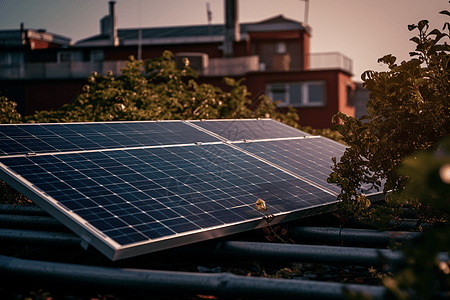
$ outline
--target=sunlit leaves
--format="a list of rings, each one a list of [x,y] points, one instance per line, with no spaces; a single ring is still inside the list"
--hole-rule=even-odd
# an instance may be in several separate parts
[[[171,51],[165,51],[161,57],[152,60],[140,61],[131,56],[120,76],[116,78],[111,73],[106,76],[93,72],[84,87],[81,94],[77,96],[71,104],[67,104],[57,111],[40,111],[24,119],[29,122],[63,122],[86,121],[143,120],[174,119],[183,120],[194,119],[270,117],[297,127],[298,115],[291,108],[284,114],[278,110],[277,105],[265,96],[260,97],[252,102],[246,86],[241,84],[243,79],[239,80],[228,78],[223,79],[228,87],[227,91],[223,91],[219,88],[208,84],[198,84],[195,80],[197,73],[189,67],[189,62],[185,59],[183,70],[178,70]]]
[[[3,96],[0,96],[0,124],[8,124],[17,123],[21,122],[21,115],[16,111],[16,107],[18,105],[14,102]]]
[[[341,187],[341,192],[339,196],[342,220],[356,219],[365,220],[384,228],[393,220],[402,219],[402,205],[406,204],[411,208],[416,209],[421,217],[430,220],[449,222],[450,216],[450,48],[446,41],[449,35],[436,29],[429,31],[429,22],[424,20],[415,25],[409,25],[408,30],[418,30],[418,35],[411,39],[415,44],[415,50],[409,53],[415,58],[397,64],[394,56],[388,54],[378,61],[387,64],[389,71],[383,72],[366,71],[361,77],[365,86],[370,92],[367,107],[368,115],[358,119],[346,116],[340,113],[334,117],[343,123],[335,126],[343,136],[343,140],[350,146],[338,162],[335,158],[333,171],[327,180]],[[438,262],[435,257],[439,251],[447,252],[450,248],[450,230],[446,228],[439,231],[430,231],[413,247],[404,248],[407,256],[407,265],[393,277],[385,279],[383,283],[397,300],[407,297],[404,290],[413,288],[421,299],[429,299],[432,292],[450,290],[450,273],[447,262]],[[380,185],[380,181],[384,181],[384,192],[391,192],[383,206],[373,207],[363,194],[358,193],[358,188],[364,184]],[[450,29],[449,23],[445,23],[443,30]],[[440,13],[450,16],[448,10]]]
[[[342,190],[339,198],[347,203],[348,211],[362,207],[364,203],[359,203],[355,208],[351,201],[360,202],[357,191],[362,184],[377,185],[381,179],[385,181],[384,192],[402,190],[407,182],[406,177],[399,176],[397,170],[403,163],[403,159],[416,150],[428,148],[433,145],[442,137],[450,133],[450,69],[449,46],[442,40],[448,35],[436,29],[428,32],[429,24],[425,19],[415,25],[408,25],[409,30],[418,30],[419,34],[411,39],[416,45],[415,51],[411,53],[415,58],[398,63],[393,55],[386,55],[377,61],[389,66],[389,71],[384,72],[366,71],[361,76],[365,86],[370,92],[367,107],[368,115],[358,120],[339,113],[334,118],[342,122],[334,128],[343,136],[343,140],[350,146],[335,165],[329,181],[338,184]]]

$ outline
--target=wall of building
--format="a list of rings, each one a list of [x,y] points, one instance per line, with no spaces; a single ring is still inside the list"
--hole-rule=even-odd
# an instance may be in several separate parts
[[[29,43],[32,50],[39,49],[55,48],[59,48],[62,46],[59,44],[53,43],[40,40],[33,39],[29,39]]]
[[[290,31],[268,32],[251,32],[249,33],[251,45],[251,55],[260,55],[260,62],[266,65],[265,66],[266,70],[303,70],[304,46],[302,39],[302,32],[298,30],[292,30]],[[279,53],[276,45],[281,42],[287,46],[285,52]],[[307,47],[309,50],[309,43]]]
[[[71,103],[76,96],[82,92],[82,87],[87,84],[86,79],[82,80],[76,80],[30,80],[0,81],[0,87],[1,95],[5,96],[10,100],[15,102],[18,104],[17,109],[20,114],[25,115],[29,115],[33,114],[37,111],[46,110],[57,110],[63,106],[64,104]]]
[[[347,104],[347,94],[346,85],[347,81],[351,79],[351,76],[338,70],[323,70],[319,71],[310,71],[306,72],[302,71],[294,72],[257,72],[249,73],[244,77],[247,79],[242,82],[252,94],[250,98],[254,100],[259,96],[266,93],[266,84],[270,83],[279,82],[319,81],[326,81],[326,94],[327,102],[325,106],[321,107],[305,107],[297,108],[297,112],[300,118],[299,124],[302,126],[310,126],[314,128],[330,128],[334,125],[331,120],[334,115],[339,111],[341,111],[349,115],[354,115],[354,108]],[[222,80],[218,78],[212,81],[217,85],[226,90],[226,86],[222,83],[218,81]],[[211,82],[209,77],[207,82]]]
[[[347,84],[350,79],[349,75],[338,70],[324,70],[322,71],[276,72],[256,72],[248,73],[242,83],[247,86],[248,90],[251,94],[250,99],[255,100],[261,95],[266,93],[266,84],[280,82],[321,81],[326,81],[326,105],[322,107],[305,107],[297,108],[297,112],[300,118],[299,124],[302,126],[310,126],[314,128],[329,128],[334,125],[331,121],[332,117],[339,111],[353,116],[355,112],[355,108],[347,103]],[[82,92],[82,87],[87,83],[85,79],[71,80],[36,80],[0,81],[0,88],[1,94],[18,103],[18,111],[23,115],[29,115],[41,110],[57,110],[65,104],[70,103],[78,94]],[[225,91],[231,90],[223,81],[223,77],[199,77],[198,83],[208,83],[218,87]],[[282,112],[286,108],[280,108]],[[237,80],[243,77],[236,77]]]
[[[204,53],[208,54],[209,58],[223,58],[222,51],[218,48],[223,44],[219,43],[205,43],[201,44],[190,44],[168,45],[146,45],[142,46],[142,59],[152,59],[156,58],[161,57],[164,51],[169,50],[174,53],[183,52],[189,52]],[[107,61],[124,60],[128,60],[129,56],[132,55],[137,59],[138,51],[138,46],[120,46],[118,47],[111,47],[103,48],[105,55],[103,59]],[[239,47],[239,52],[245,51],[245,44]]]
[[[350,98],[348,86],[349,87],[353,90],[356,88],[351,80],[351,77],[346,74],[342,73],[338,73],[337,76],[337,80],[339,88],[338,91],[339,98],[338,105],[338,111],[350,116],[355,116],[355,108],[353,104],[354,103],[349,103],[349,101],[353,102]]]
[[[355,112],[355,117],[358,118],[362,117],[363,115],[367,115],[367,110],[366,106],[368,101],[370,100],[369,95],[370,93],[368,89],[364,87],[362,83],[356,83],[356,88],[354,96]]]

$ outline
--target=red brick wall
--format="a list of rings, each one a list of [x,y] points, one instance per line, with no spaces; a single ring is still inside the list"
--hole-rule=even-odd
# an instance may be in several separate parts
[[[247,74],[246,79],[243,83],[248,87],[248,89],[252,94],[251,98],[253,99],[266,91],[266,84],[270,83],[279,82],[312,81],[321,80],[326,81],[326,94],[327,102],[325,107],[306,107],[298,108],[297,112],[300,118],[299,124],[302,126],[310,126],[314,128],[329,128],[334,125],[331,121],[332,117],[339,111],[354,116],[354,108],[343,104],[347,102],[346,84],[352,77],[338,70],[320,70],[322,71],[292,72],[279,72],[251,73]]]
[[[300,118],[299,124],[302,126],[310,126],[314,128],[330,128],[334,125],[331,121],[332,117],[339,111],[354,116],[354,107],[347,106],[347,83],[351,81],[351,76],[338,70],[321,70],[319,71],[279,72],[256,72],[247,74],[246,76],[236,77],[236,79],[247,78],[241,83],[247,86],[248,91],[252,93],[250,99],[255,100],[260,95],[266,93],[266,84],[277,82],[319,81],[326,81],[326,94],[327,102],[325,107],[306,107],[298,108],[297,112]],[[223,83],[223,77],[200,77],[198,80],[199,83],[209,83],[219,87],[226,91],[230,89]],[[283,107],[282,111],[286,110]]]
[[[1,95],[8,97],[8,99],[17,103],[18,104],[17,109],[22,115],[30,115],[35,113],[35,111],[48,110],[56,110],[60,108],[65,104],[71,102],[75,96],[82,92],[82,88],[88,81],[81,79],[79,80],[39,80],[17,81],[0,81],[0,87]]]

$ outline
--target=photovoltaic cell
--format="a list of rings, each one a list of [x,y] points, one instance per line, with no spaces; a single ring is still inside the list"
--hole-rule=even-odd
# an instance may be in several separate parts
[[[347,146],[326,138],[318,136],[310,136],[312,137],[301,139],[282,140],[270,141],[263,141],[235,144],[240,148],[281,167],[298,175],[310,182],[317,184],[327,189],[336,193],[340,193],[340,188],[334,184],[330,184],[326,181],[332,170],[333,164],[330,158],[334,157],[339,161]],[[374,193],[378,193],[378,191],[371,189],[370,185],[366,185],[362,187],[363,192],[367,195]]]
[[[324,138],[312,137],[273,120],[245,120],[217,121],[122,122],[15,125],[0,125],[0,177],[52,214],[79,235],[84,242],[92,245],[114,260],[177,246],[258,227],[265,226],[264,214],[255,209],[255,200],[262,199],[267,203],[268,213],[275,215],[274,223],[309,215],[320,210],[329,210],[336,202],[337,189],[325,182],[331,170],[331,156],[341,156],[345,147]],[[226,128],[232,129],[234,125],[241,136],[226,135]]]
[[[196,129],[184,122],[176,121],[165,121],[159,122],[150,121],[146,122],[121,122],[87,123],[45,124],[28,124],[0,126],[0,155],[13,155],[33,153],[39,153],[94,150],[150,146],[181,144],[218,141],[218,139]]]
[[[191,123],[216,134],[230,141],[253,140],[298,137],[310,136],[308,134],[285,124],[276,121],[271,119],[260,119],[258,120],[252,119],[246,120],[215,120],[195,121],[191,121]]]
[[[332,170],[333,163],[330,158],[336,157],[338,161],[345,150],[345,145],[336,142],[322,137],[313,137],[313,138],[267,141],[262,141],[237,144],[238,147],[253,154],[294,173],[317,184],[327,188],[337,193],[340,192],[339,186],[327,183],[327,179]]]
[[[311,187],[276,168],[264,165],[258,160],[226,145],[199,146],[121,150],[106,152],[93,152],[82,154],[69,154],[7,158],[1,158],[0,162],[25,178],[69,210],[85,219],[91,225],[121,245],[155,239],[192,231],[209,228],[261,217],[263,215],[254,209],[254,204],[258,198],[265,199],[271,212],[276,213],[323,204],[333,199],[328,193]]]

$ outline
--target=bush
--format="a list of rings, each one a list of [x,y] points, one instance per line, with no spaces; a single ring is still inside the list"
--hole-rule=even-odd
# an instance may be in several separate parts
[[[7,124],[20,123],[22,119],[20,114],[15,109],[17,105],[15,102],[9,100],[4,96],[0,96],[0,124]]]
[[[298,116],[292,108],[285,115],[277,110],[277,103],[272,102],[268,97],[263,96],[253,101],[248,98],[250,94],[245,86],[239,81],[229,78],[223,79],[230,88],[230,92],[226,92],[210,84],[199,84],[195,82],[196,74],[189,66],[189,62],[186,58],[184,70],[177,69],[171,51],[165,51],[162,57],[153,60],[139,61],[131,57],[122,71],[122,75],[116,78],[110,74],[106,76],[94,73],[88,78],[88,84],[83,88],[83,92],[70,104],[64,105],[59,111],[41,111],[24,119],[29,122],[119,121],[160,120],[166,119],[179,120],[225,118],[246,118],[269,117],[297,127]]]
[[[387,64],[389,70],[385,72],[366,71],[361,77],[370,93],[370,99],[367,105],[368,114],[359,119],[352,118],[339,113],[335,116],[342,119],[343,124],[335,126],[349,147],[339,162],[335,161],[334,168],[328,180],[341,186],[341,213],[348,217],[366,220],[388,221],[399,216],[401,205],[407,204],[429,215],[421,215],[438,222],[448,222],[450,211],[450,97],[450,46],[441,39],[449,37],[449,33],[444,33],[436,29],[429,31],[428,21],[424,20],[415,25],[408,25],[409,30],[418,30],[418,36],[411,39],[416,45],[415,51],[410,53],[411,59],[396,65],[396,57],[386,55],[378,61]],[[438,259],[438,252],[448,252],[450,248],[450,228],[440,228],[425,232],[421,239],[403,247],[406,255],[406,263],[395,276],[383,278],[383,282],[395,299],[429,299],[439,291],[449,292],[450,288],[450,268],[448,258]],[[381,208],[374,208],[365,196],[358,192],[358,188],[367,183],[379,188],[384,180],[384,193],[391,192],[386,200],[388,205]],[[450,32],[450,23],[444,23],[443,31]],[[450,11],[440,12],[450,16]]]
[[[343,136],[343,141],[350,146],[345,152],[340,161],[335,164],[328,181],[337,184],[343,189],[339,197],[345,206],[362,207],[368,201],[365,196],[357,192],[362,184],[370,184],[375,188],[379,188],[384,180],[384,193],[402,191],[406,185],[408,176],[399,175],[398,170],[404,163],[404,159],[415,151],[430,148],[450,132],[450,57],[448,53],[450,46],[439,42],[448,35],[436,29],[429,32],[428,21],[424,20],[415,25],[407,26],[411,30],[418,29],[419,35],[411,39],[416,45],[416,50],[410,53],[413,59],[396,64],[396,58],[389,54],[378,60],[388,65],[389,70],[385,72],[366,71],[361,77],[370,93],[367,108],[368,115],[356,119],[339,113],[334,117],[338,117],[344,122],[334,128]],[[393,206],[398,205],[398,197],[395,193],[387,198],[387,202]],[[373,216],[374,210],[369,207],[364,210],[364,217]],[[409,199],[409,203],[421,206],[419,202]],[[357,216],[350,210],[348,214],[361,219],[361,214]],[[360,201],[362,205],[355,205],[354,201]],[[447,22],[444,29],[449,27]]]

